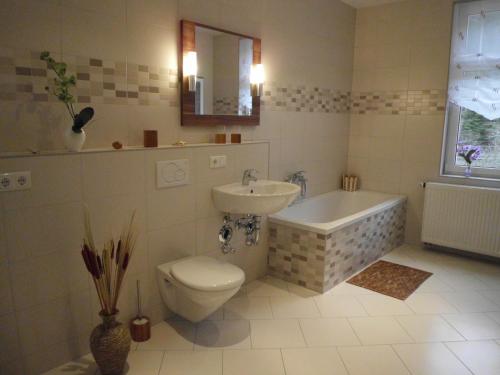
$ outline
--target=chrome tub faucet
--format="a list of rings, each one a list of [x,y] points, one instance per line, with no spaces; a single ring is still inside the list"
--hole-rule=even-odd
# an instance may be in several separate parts
[[[301,189],[300,193],[298,197],[294,202],[295,203],[304,199],[305,199],[307,191],[307,180],[305,176],[306,171],[298,171],[288,176],[285,181],[299,186]]]

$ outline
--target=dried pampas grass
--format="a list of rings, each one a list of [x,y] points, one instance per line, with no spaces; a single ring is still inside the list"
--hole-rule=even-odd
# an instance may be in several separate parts
[[[98,295],[103,314],[110,315],[116,313],[116,307],[125,274],[131,259],[137,238],[137,234],[134,228],[134,224],[135,212],[133,213],[129,222],[124,228],[116,245],[113,239],[106,242],[103,247],[102,252],[97,249],[93,238],[88,208],[85,207],[84,221],[85,227],[85,235],[81,252],[86,268],[91,275]]]

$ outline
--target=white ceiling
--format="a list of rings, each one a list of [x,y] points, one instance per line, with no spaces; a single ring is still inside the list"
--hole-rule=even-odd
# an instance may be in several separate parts
[[[400,1],[404,1],[402,0],[341,0],[345,3],[355,8],[359,8],[366,7],[375,6],[383,4],[396,2]]]

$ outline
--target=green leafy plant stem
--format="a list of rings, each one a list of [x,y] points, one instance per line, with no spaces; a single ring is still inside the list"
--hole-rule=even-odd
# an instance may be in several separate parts
[[[49,52],[45,51],[40,54],[40,59],[46,62],[48,68],[56,73],[56,78],[54,78],[54,87],[52,90],[48,87],[44,88],[64,103],[73,121],[76,117],[75,111],[73,105],[74,101],[74,97],[69,90],[76,85],[76,79],[74,75],[66,76],[67,64],[63,62],[57,62],[51,57]]]

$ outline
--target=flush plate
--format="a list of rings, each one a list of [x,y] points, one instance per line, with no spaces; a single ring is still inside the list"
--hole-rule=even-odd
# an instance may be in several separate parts
[[[189,165],[189,159],[179,159],[181,160],[158,161],[156,164],[156,172],[157,188],[165,188],[189,184],[189,174],[190,170]]]

